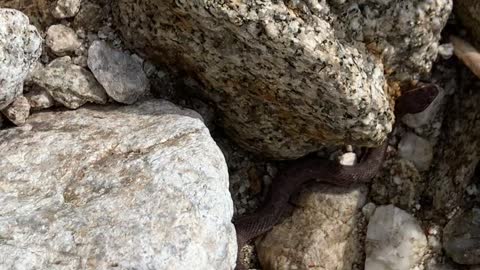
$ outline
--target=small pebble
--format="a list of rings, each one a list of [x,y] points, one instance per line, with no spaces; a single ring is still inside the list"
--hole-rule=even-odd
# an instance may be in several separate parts
[[[373,214],[375,212],[376,206],[373,202],[369,202],[362,208],[362,213],[368,221]]]
[[[48,28],[46,35],[46,42],[47,46],[51,49],[53,53],[59,56],[63,56],[74,51],[82,45],[78,38],[74,30],[68,27],[61,24],[56,24],[58,25],[53,25]]]
[[[339,163],[344,166],[351,166],[355,165],[357,161],[357,157],[355,153],[351,152],[347,152],[339,156]]]
[[[438,53],[443,59],[447,59],[451,58],[454,52],[454,48],[452,43],[446,43],[438,46]]]

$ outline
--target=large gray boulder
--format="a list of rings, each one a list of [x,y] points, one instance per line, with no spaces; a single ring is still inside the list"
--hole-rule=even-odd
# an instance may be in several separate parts
[[[18,96],[23,92],[23,83],[33,66],[39,58],[41,53],[42,39],[36,28],[30,24],[28,17],[21,12],[13,9],[0,8],[0,110],[5,108]]]
[[[189,110],[182,110],[167,102],[149,101],[130,107],[98,106],[86,106],[74,111],[46,111],[32,115],[23,127],[0,131],[0,192],[0,269],[140,269],[231,269],[235,266],[236,252],[235,231],[231,221],[233,206],[228,189],[228,172],[224,157],[197,114]]]
[[[440,33],[452,9],[452,0],[428,1],[415,0],[365,1],[360,5],[355,0],[339,1],[227,1],[195,1],[119,0],[114,3],[114,12],[119,29],[128,45],[157,61],[193,74],[206,86],[204,93],[216,103],[222,114],[224,126],[236,141],[249,150],[275,158],[295,158],[316,150],[323,144],[352,144],[370,146],[379,145],[390,131],[394,120],[387,93],[387,81],[384,74],[388,74],[391,83],[412,79],[429,70],[436,56]]]

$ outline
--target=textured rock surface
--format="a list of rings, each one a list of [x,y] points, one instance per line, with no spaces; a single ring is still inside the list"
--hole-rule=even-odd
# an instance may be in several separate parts
[[[302,195],[295,203],[297,207],[292,216],[279,225],[275,226],[257,245],[257,250],[260,261],[264,269],[286,270],[291,269],[323,269],[327,270],[340,269],[346,270],[351,269],[354,262],[359,263],[361,259],[359,239],[356,230],[358,226],[358,216],[366,198],[366,188],[350,189],[350,190],[328,186],[315,186]]]
[[[5,8],[10,8],[22,11],[24,13],[29,17],[32,23],[37,27],[42,30],[44,26],[53,22],[54,18],[51,12],[56,2],[52,0],[0,0],[0,7]]]
[[[425,186],[425,181],[413,163],[400,157],[396,157],[391,159],[387,159],[384,164],[383,168],[372,181],[370,195],[377,204],[393,204],[407,209],[414,206],[420,199]]]
[[[102,7],[94,2],[84,0],[82,4],[81,8],[79,12],[75,17],[74,22],[75,27],[90,30],[99,28],[103,19],[104,14],[102,11]]]
[[[401,140],[398,146],[398,151],[400,156],[412,162],[416,167],[420,171],[424,171],[428,170],[432,163],[433,155],[433,147],[431,143],[427,140],[411,132],[408,132],[402,136]]]
[[[457,216],[450,221],[444,229],[444,248],[448,256],[449,256],[456,262],[462,264],[480,264],[480,208],[474,208]]]
[[[436,161],[430,170],[428,196],[432,198],[434,208],[438,214],[442,215],[450,213],[459,203],[463,198],[465,188],[469,185],[478,163],[480,159],[480,105],[480,84],[477,80],[470,78],[464,78],[464,82],[474,82],[458,89],[447,104],[446,115],[443,125],[442,131],[434,158]]]
[[[148,86],[148,80],[144,72],[141,61],[139,62],[131,56],[123,52],[110,48],[106,42],[100,41],[95,41],[90,47],[88,51],[88,66],[96,78],[104,88],[109,96],[118,102],[128,104],[132,104],[140,97],[145,94]]]
[[[42,40],[38,32],[34,26],[30,25],[28,17],[24,14],[18,11],[10,9],[4,9],[0,8],[0,110],[4,108],[8,105],[18,96],[23,92],[23,83],[28,74],[39,57],[41,53],[41,44]],[[2,6],[0,0],[0,7]]]
[[[49,27],[47,31],[46,42],[47,46],[57,55],[62,56],[67,54],[73,52],[81,46],[81,42],[79,41],[77,36],[75,32],[72,28],[65,26],[61,24],[56,24],[58,25],[53,25]]]
[[[23,96],[19,96],[7,107],[5,108],[1,111],[5,116],[8,119],[14,124],[18,126],[25,124],[25,123],[27,119],[30,114],[30,105],[27,99]]]
[[[52,13],[56,18],[60,18],[60,19],[73,17],[79,11],[81,4],[81,0],[57,0],[55,7],[52,12]]]
[[[135,106],[121,107],[106,106],[102,107],[89,106],[73,111],[42,112],[32,115],[23,129],[17,128],[0,131],[0,172],[2,170],[0,200],[0,269],[78,269],[79,265],[86,269],[232,269],[236,255],[235,233],[231,220],[233,208],[228,188],[228,173],[224,158],[197,114],[189,110],[182,110],[168,102],[148,101]]]
[[[67,56],[61,58],[57,58],[44,68],[38,69],[32,76],[33,82],[42,89],[46,90],[56,101],[71,109],[75,109],[83,105],[88,102],[103,104],[107,102],[107,96],[104,89],[102,87],[95,79],[93,75],[87,70],[71,63],[71,58]]]
[[[44,90],[40,89],[34,89],[24,94],[27,99],[30,105],[32,110],[39,110],[49,108],[55,105],[54,100],[48,92]]]
[[[365,269],[372,270],[410,270],[420,260],[427,248],[427,239],[416,219],[406,212],[392,205],[377,207],[376,211],[369,221],[365,246],[366,252]]]
[[[360,6],[354,1],[276,1],[237,1],[226,3],[222,1],[149,1],[119,0],[114,10],[120,31],[131,47],[139,50],[156,60],[196,74],[208,89],[205,94],[215,101],[223,114],[225,126],[234,139],[250,150],[278,158],[294,158],[318,149],[322,143],[354,144],[374,146],[383,141],[390,130],[393,119],[384,90],[385,83],[384,68],[399,80],[429,69],[432,61],[436,56],[439,34],[450,12],[452,4],[450,0],[430,1],[367,1]]]
[[[475,41],[478,49],[480,44],[480,2],[475,0],[455,0],[455,13],[460,20],[463,25],[469,30],[473,37]]]

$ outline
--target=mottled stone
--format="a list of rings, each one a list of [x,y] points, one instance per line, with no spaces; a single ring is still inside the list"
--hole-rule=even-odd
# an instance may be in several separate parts
[[[81,0],[57,0],[56,3],[55,7],[52,12],[53,16],[60,19],[73,17],[79,11],[81,4]]]
[[[431,142],[411,132],[406,132],[402,137],[398,146],[398,152],[401,157],[408,160],[412,162],[419,171],[425,171],[429,169],[432,163],[433,155],[433,147]]]
[[[372,270],[409,270],[418,263],[427,249],[427,239],[416,219],[406,212],[392,205],[377,207],[375,213],[370,219],[367,232],[365,247],[366,254],[365,269]]]
[[[18,10],[26,14],[34,25],[41,30],[43,30],[45,26],[52,24],[55,19],[50,11],[52,10],[54,6],[56,1],[52,0],[0,0],[0,7],[5,8],[9,8]]]
[[[27,99],[23,96],[19,96],[7,107],[2,110],[1,111],[7,119],[8,119],[14,124],[18,126],[24,125],[27,119],[30,114],[30,105]]]
[[[6,9],[0,8],[0,110],[6,107],[18,96],[23,92],[23,83],[32,68],[40,56],[42,40],[38,32],[35,27],[31,25],[27,16],[19,11],[11,9]]]
[[[480,208],[474,208],[458,215],[449,222],[444,229],[444,240],[443,245],[447,255],[453,259],[456,263],[472,265],[480,264]]]
[[[81,9],[75,17],[74,22],[74,26],[77,28],[82,28],[86,30],[91,30],[98,29],[101,25],[103,19],[104,14],[102,11],[102,7],[96,3],[93,3],[89,1],[85,0],[82,4]]]
[[[347,189],[323,185],[307,189],[294,204],[298,206],[294,211],[293,215],[267,233],[265,237],[257,243],[257,252],[263,269],[287,270],[292,269],[323,269],[328,270],[341,269],[346,270],[353,269],[352,264],[361,262],[360,246],[357,229],[359,216],[361,207],[366,203],[366,189],[362,187],[358,189]]]
[[[81,42],[79,41],[77,36],[74,30],[69,27],[65,26],[61,24],[56,24],[58,25],[53,25],[49,27],[47,31],[46,42],[47,46],[57,55],[62,56],[73,52],[81,46]]]
[[[440,215],[449,214],[452,210],[458,206],[463,199],[465,189],[470,183],[480,158],[480,84],[474,79],[469,77],[461,80],[467,82],[465,86],[455,92],[450,99],[446,106],[445,115],[442,128],[442,133],[438,140],[439,142],[435,147],[434,162],[430,172],[428,181],[429,187],[427,194],[432,200],[435,212]]]
[[[204,93],[214,101],[220,110],[224,126],[229,134],[246,149],[276,158],[295,158],[317,150],[324,144],[348,144],[378,146],[390,131],[393,119],[386,92],[385,72],[394,80],[409,80],[430,69],[432,61],[436,58],[440,33],[452,8],[452,0],[426,1],[366,1],[360,6],[356,0],[345,1],[341,4],[324,1],[233,1],[191,1],[121,0],[114,3],[114,13],[124,39],[131,48],[141,51],[152,59],[196,75],[206,87]]]
[[[53,269],[125,269],[200,269],[205,270],[234,268],[236,256],[235,231],[231,221],[233,210],[232,202],[228,189],[228,171],[224,158],[196,112],[181,109],[168,102],[158,101],[147,101],[134,106],[87,106],[74,111],[39,112],[30,117],[24,129],[13,128],[0,131],[0,188],[0,240],[0,269],[48,270]]]
[[[55,103],[54,100],[50,94],[46,91],[42,89],[38,89],[36,88],[32,90],[31,90],[24,95],[28,101],[30,105],[32,110],[39,110],[48,108],[52,107]]]
[[[57,58],[44,68],[32,75],[34,84],[47,91],[53,98],[56,101],[71,109],[75,109],[83,105],[88,102],[103,104],[107,102],[107,96],[104,89],[102,87],[95,79],[93,75],[87,70],[71,63],[71,58],[67,56],[61,58]]]
[[[409,161],[396,156],[385,161],[382,169],[372,181],[370,196],[377,204],[394,204],[407,209],[413,207],[421,198],[425,185],[425,181],[413,163]]]
[[[104,88],[109,96],[118,102],[128,104],[132,104],[140,97],[146,94],[148,83],[148,79],[143,69],[142,63],[130,55],[121,51],[115,50],[109,47],[105,41],[95,41],[90,47],[88,51],[88,66],[98,81]]]

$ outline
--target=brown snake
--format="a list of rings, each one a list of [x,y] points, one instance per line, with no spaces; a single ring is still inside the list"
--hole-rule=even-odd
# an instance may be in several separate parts
[[[342,166],[335,162],[324,159],[308,157],[299,159],[291,162],[286,169],[278,173],[277,177],[273,181],[264,203],[255,213],[241,217],[234,221],[237,237],[238,249],[236,270],[241,270],[246,269],[241,262],[240,257],[241,248],[251,240],[256,237],[270,230],[275,225],[280,222],[285,212],[289,207],[289,200],[291,196],[298,192],[301,186],[310,180],[314,180],[339,186],[350,186],[356,184],[369,182],[377,173],[382,166],[385,157],[388,144],[387,139],[379,148],[370,148],[361,159],[359,163],[353,166]],[[395,108],[395,112],[397,120],[407,113],[418,113],[423,111],[428,107],[438,94],[438,90],[436,86],[432,84],[427,84],[403,93],[397,100]]]

